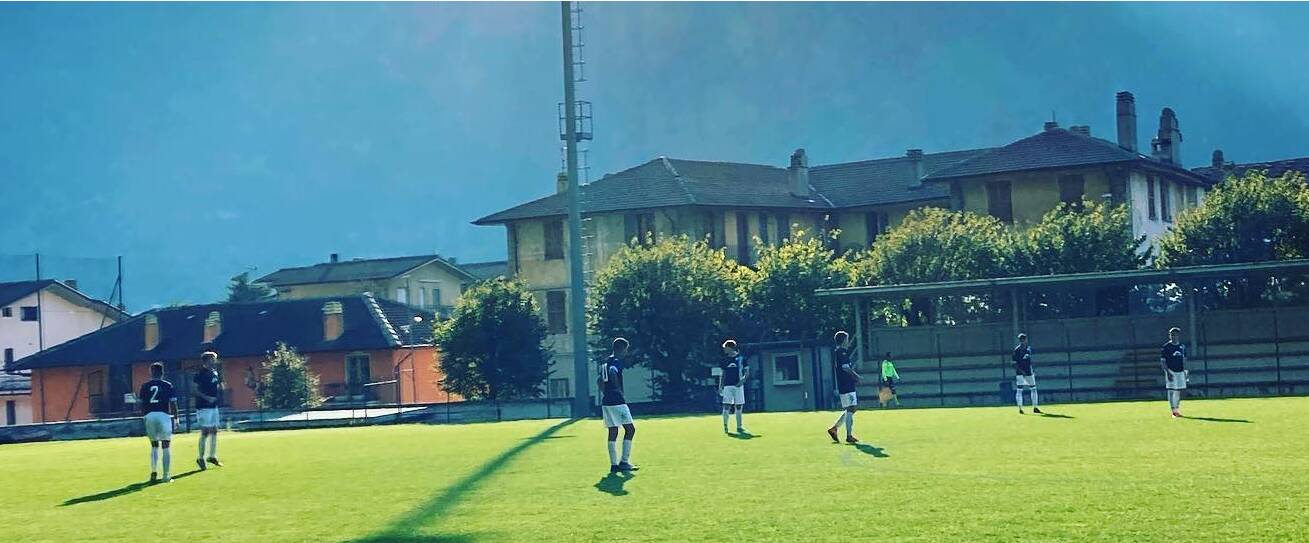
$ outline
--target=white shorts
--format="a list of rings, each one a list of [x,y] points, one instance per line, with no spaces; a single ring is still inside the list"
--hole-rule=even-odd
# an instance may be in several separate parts
[[[629,407],[625,404],[610,406],[601,406],[602,416],[606,427],[611,428],[633,423]]]
[[[150,441],[171,441],[173,430],[173,421],[169,414],[162,412],[150,412],[143,417],[146,435]]]
[[[1034,374],[1029,376],[1019,375],[1015,375],[1015,387],[1020,388],[1036,388],[1036,380]]]
[[[721,392],[722,404],[743,405],[745,402],[744,387],[737,385],[739,386],[723,386]]]
[[[839,394],[840,402],[842,408],[856,407],[858,403],[857,395],[856,392],[850,392],[848,393],[843,393]]]
[[[1187,371],[1175,372],[1165,369],[1165,381],[1166,389],[1171,390],[1183,390],[1187,388],[1187,380],[1188,378]]]
[[[220,424],[220,415],[219,408],[196,408],[196,425],[202,428],[217,428]]]

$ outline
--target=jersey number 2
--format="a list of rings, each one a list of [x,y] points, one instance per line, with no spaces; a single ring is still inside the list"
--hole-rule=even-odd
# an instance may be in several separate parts
[[[149,403],[158,403],[158,399],[157,397],[159,389],[160,388],[156,385],[150,387],[151,395],[151,399],[150,397]]]

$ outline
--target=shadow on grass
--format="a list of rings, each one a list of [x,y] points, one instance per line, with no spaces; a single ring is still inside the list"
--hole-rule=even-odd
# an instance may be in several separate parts
[[[611,473],[602,478],[594,486],[600,491],[615,496],[624,496],[630,494],[625,490],[624,485],[629,481],[635,477],[635,474],[628,472]]]
[[[1043,418],[1066,419],[1075,419],[1076,417],[1071,416],[1067,415],[1044,412],[1039,415]]]
[[[757,438],[761,438],[764,436],[760,434],[754,434],[747,432],[740,432],[736,433],[729,433],[728,435],[736,439],[743,440],[748,440]]]
[[[59,507],[65,507],[79,504],[107,500],[140,491],[160,483],[141,482],[137,482],[115,489],[94,494],[69,499],[59,505]],[[196,469],[171,477],[175,481],[200,472],[200,470]]]
[[[860,452],[879,458],[888,458],[890,455],[886,453],[884,449],[876,446],[864,443],[859,443],[854,445]]]
[[[1234,419],[1220,418],[1204,417],[1182,416],[1183,419],[1212,422],[1225,423],[1252,423],[1254,422],[1246,419]]]
[[[574,418],[558,423],[527,439],[490,460],[468,475],[453,484],[443,492],[430,498],[418,507],[393,521],[383,530],[351,541],[351,543],[377,543],[388,542],[411,543],[464,543],[474,541],[475,537],[471,534],[425,535],[418,532],[427,524],[439,519],[485,481],[530,447],[549,439],[563,429],[583,419]]]

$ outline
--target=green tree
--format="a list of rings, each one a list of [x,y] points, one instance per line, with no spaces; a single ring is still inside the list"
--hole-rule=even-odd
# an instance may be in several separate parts
[[[261,301],[271,299],[274,295],[272,289],[265,285],[258,283],[251,283],[249,276],[249,272],[243,272],[231,278],[228,288],[227,302],[246,302]]]
[[[787,242],[777,246],[763,246],[759,252],[755,270],[746,270],[741,276],[746,322],[755,324],[759,329],[756,333],[763,338],[815,339],[841,326],[843,305],[815,295],[816,289],[845,287],[849,280],[848,261],[838,255],[821,239],[808,235],[803,231],[796,231]]]
[[[1309,257],[1309,186],[1303,173],[1290,171],[1277,178],[1269,178],[1264,171],[1248,171],[1240,178],[1230,178],[1209,192],[1200,206],[1183,212],[1177,218],[1175,226],[1161,238],[1158,264],[1167,267],[1292,259]]]
[[[476,283],[462,295],[451,317],[437,324],[434,340],[441,352],[440,366],[445,377],[438,383],[442,389],[472,399],[494,400],[537,397],[541,395],[551,367],[551,350],[545,346],[547,328],[539,314],[539,306],[529,290],[519,281],[502,278]]]
[[[1148,261],[1148,251],[1138,251],[1147,238],[1133,236],[1128,206],[1084,200],[1080,206],[1074,207],[1063,203],[1043,216],[1042,220],[1025,231],[1015,234],[1010,275],[1048,275],[1138,269]]]
[[[268,354],[262,364],[258,400],[260,407],[271,409],[297,409],[322,405],[323,399],[319,391],[319,381],[317,376],[310,372],[306,359],[285,343],[278,342],[274,351]]]
[[[708,376],[706,364],[718,357],[720,340],[734,328],[740,303],[740,281],[743,268],[703,241],[694,242],[685,236],[671,236],[652,243],[630,245],[614,256],[596,276],[588,313],[590,329],[606,340],[620,336],[630,340],[634,362],[647,365],[655,371],[653,381],[655,396],[664,401],[684,401],[692,399],[700,392],[692,383]]]

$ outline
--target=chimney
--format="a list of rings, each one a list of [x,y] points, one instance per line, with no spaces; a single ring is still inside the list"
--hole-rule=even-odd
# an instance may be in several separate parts
[[[566,192],[569,187],[569,180],[568,176],[566,172],[559,172],[556,177],[556,190],[557,194],[562,194]]]
[[[1117,129],[1119,146],[1130,151],[1137,152],[1137,125],[1134,98],[1132,92],[1122,91],[1117,94]]]
[[[208,315],[204,322],[203,343],[212,343],[221,333],[221,314],[217,311],[211,311]]]
[[[1049,132],[1047,131],[1052,131],[1059,128],[1058,122],[1054,121],[1046,121],[1043,126],[1043,130]]]
[[[923,161],[923,153],[922,149],[908,149],[905,156],[909,159],[912,170],[913,180],[912,186],[920,186],[925,175]]]
[[[1181,166],[1180,153],[1180,146],[1182,139],[1176,115],[1172,109],[1165,107],[1161,112],[1157,137],[1152,142],[1152,154],[1156,159],[1176,165]]]
[[[1090,127],[1086,125],[1074,125],[1069,127],[1069,131],[1083,136],[1089,137],[1091,136]]]
[[[790,165],[787,171],[787,180],[790,193],[794,196],[807,198],[810,195],[809,172],[807,159],[804,148],[796,150],[790,157]]]
[[[149,351],[155,349],[159,344],[161,340],[160,329],[158,318],[156,314],[151,313],[144,316],[144,345],[143,350]]]
[[[63,281],[68,287],[74,290],[78,290],[78,280],[69,278]]]
[[[1223,168],[1225,164],[1223,151],[1220,149],[1215,149],[1212,154],[1211,163],[1211,167],[1218,169]]]
[[[333,301],[325,304],[322,309],[323,319],[323,333],[325,341],[333,341],[339,338],[342,334],[344,330],[343,311],[343,307],[341,303],[337,301]]]
[[[330,263],[338,263],[339,261],[339,254],[337,253],[331,253],[330,256]]]

